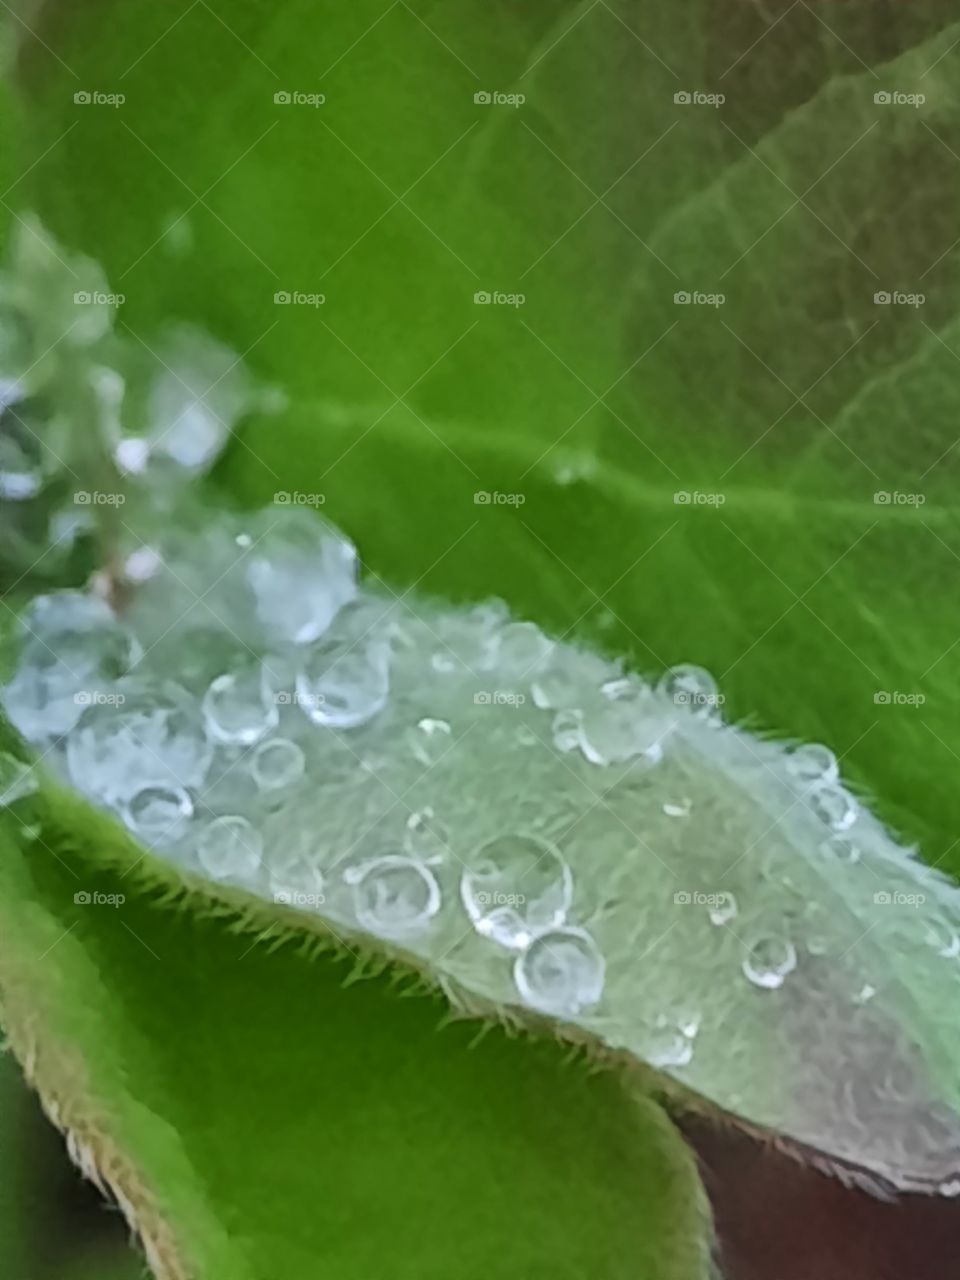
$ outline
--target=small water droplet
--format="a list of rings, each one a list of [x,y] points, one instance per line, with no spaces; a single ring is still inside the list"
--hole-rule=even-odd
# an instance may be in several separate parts
[[[263,849],[262,836],[247,819],[238,815],[224,815],[213,820],[201,832],[197,845],[197,855],[204,870],[214,879],[244,879],[253,875],[261,865]]]
[[[427,807],[411,814],[407,820],[403,843],[405,852],[412,857],[424,862],[433,863],[442,862],[449,853],[449,834],[446,828],[438,818],[432,807]]]
[[[148,786],[138,791],[126,801],[121,810],[121,816],[128,828],[147,841],[174,841],[182,835],[194,812],[194,806],[190,796],[183,788],[168,786]]]
[[[685,707],[706,716],[716,716],[723,699],[713,675],[703,668],[692,664],[681,664],[671,668],[665,672],[658,685],[661,691],[666,694],[677,707]]]
[[[954,958],[960,954],[960,936],[957,931],[946,917],[940,914],[933,914],[923,919],[923,930],[925,943],[932,948],[941,956],[945,958]]]
[[[439,884],[430,870],[417,861],[400,855],[384,855],[344,873],[344,878],[353,888],[354,906],[358,921],[373,933],[384,936],[402,936],[422,931],[438,913],[442,900]]]
[[[260,667],[248,666],[238,671],[222,674],[213,680],[202,700],[202,709],[208,732],[217,741],[229,745],[251,746],[276,728],[279,721],[279,709]]]
[[[579,746],[580,740],[581,713],[576,709],[558,711],[553,719],[551,728],[553,744],[561,752],[569,752],[574,750]]]
[[[689,817],[692,811],[692,801],[689,797],[685,797],[678,802],[667,801],[663,803],[662,808],[664,814],[669,817],[674,818],[685,818]]]
[[[842,862],[853,864],[859,862],[861,857],[861,851],[857,844],[849,837],[841,834],[837,834],[831,837],[820,845],[820,850],[825,856],[835,858]]]
[[[716,926],[724,926],[738,916],[738,903],[733,893],[726,892],[716,895],[717,901],[709,907],[709,920]]]
[[[687,1065],[693,1059],[694,1047],[693,1040],[696,1034],[696,1026],[691,1036],[684,1028],[662,1015],[657,1018],[653,1024],[646,1027],[643,1036],[641,1051],[646,1059],[654,1067],[678,1067]]]
[[[436,763],[449,751],[452,741],[452,727],[447,721],[428,717],[420,720],[415,728],[408,733],[407,738],[414,756],[423,764],[428,767]]]
[[[596,942],[582,929],[569,927],[550,930],[539,935],[517,957],[514,967],[514,980],[521,999],[534,1008],[547,1013],[572,1016],[596,1004],[602,996],[605,977],[605,962]]]
[[[293,741],[283,738],[274,738],[262,743],[256,748],[251,761],[251,773],[258,786],[264,790],[274,790],[289,787],[303,776],[305,768],[305,758],[303,750]]]
[[[939,1183],[937,1189],[940,1194],[948,1198],[952,1198],[960,1195],[960,1178],[952,1178]]]
[[[797,962],[797,953],[792,942],[785,938],[769,935],[757,939],[750,947],[742,963],[742,970],[749,981],[758,987],[773,990],[782,986],[787,976],[795,969]]]
[[[835,754],[825,745],[817,743],[799,745],[789,753],[787,759],[787,769],[794,781],[803,788],[807,788],[835,783],[839,776],[839,768]]]
[[[499,630],[496,650],[497,668],[505,674],[520,677],[531,675],[540,668],[552,651],[554,645],[535,624],[527,622],[514,622],[504,626]]]
[[[847,831],[856,822],[859,812],[857,802],[844,788],[833,784],[827,784],[810,792],[805,796],[806,802],[815,815],[823,822],[837,832]]]

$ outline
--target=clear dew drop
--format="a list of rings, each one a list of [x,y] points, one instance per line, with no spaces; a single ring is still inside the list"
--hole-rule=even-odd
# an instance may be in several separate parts
[[[389,671],[386,649],[373,645],[326,644],[322,642],[306,652],[297,673],[296,682],[298,704],[314,723],[340,729],[359,727],[374,719],[386,707],[389,691]]]
[[[214,740],[227,745],[250,746],[258,742],[275,728],[279,721],[279,709],[259,667],[248,666],[238,671],[221,674],[212,681],[202,699],[202,710],[207,730]]]
[[[825,856],[836,859],[844,863],[853,864],[859,862],[861,858],[861,852],[859,846],[849,836],[842,834],[837,834],[832,836],[820,845],[820,850]]]
[[[737,917],[739,909],[737,899],[731,891],[716,895],[717,901],[708,908],[709,919],[713,925],[722,927]]]
[[[749,981],[757,987],[770,990],[776,989],[782,986],[787,976],[796,968],[797,954],[794,945],[789,939],[772,935],[760,937],[749,946],[742,963],[742,971]]]
[[[948,1198],[953,1198],[960,1195],[960,1178],[952,1178],[939,1183],[937,1189],[938,1193]]]
[[[423,931],[438,913],[442,900],[439,884],[431,871],[419,862],[405,856],[389,854],[379,857],[345,872],[344,878],[353,888],[354,909],[359,923],[371,932],[381,936],[396,937]]]
[[[403,838],[404,851],[412,858],[429,863],[442,862],[450,852],[450,838],[448,830],[436,814],[432,807],[427,807],[409,815],[406,823]]]
[[[856,801],[843,787],[833,784],[827,784],[808,793],[805,801],[818,819],[835,831],[841,833],[850,829],[857,820],[859,809]]]
[[[665,815],[672,818],[685,818],[689,817],[692,811],[692,801],[689,797],[685,797],[678,801],[668,801],[663,803],[662,810]]]
[[[698,1027],[694,1026],[692,1032],[688,1029],[690,1024],[681,1025],[662,1014],[650,1025],[645,1028],[641,1042],[641,1051],[644,1057],[654,1067],[683,1067],[691,1062],[694,1052],[694,1040]]]
[[[259,744],[253,754],[250,764],[251,774],[260,789],[266,791],[282,789],[294,785],[305,773],[305,754],[298,744],[286,738],[273,738]]]
[[[121,817],[129,829],[147,842],[174,842],[182,836],[194,812],[193,800],[185,789],[171,786],[148,786],[138,791],[125,802],[121,809]]]
[[[925,944],[935,950],[937,954],[945,958],[952,959],[960,955],[960,935],[945,916],[941,914],[936,914],[926,917],[923,921],[923,935]]]
[[[514,966],[514,981],[520,997],[525,1003],[542,1012],[560,1015],[574,1015],[597,1004],[603,993],[605,974],[605,961],[596,943],[588,933],[580,928],[570,927],[549,930],[534,938],[528,947],[517,956]]]
[[[288,510],[273,518],[266,534],[256,539],[245,563],[246,576],[254,595],[258,617],[270,636],[299,645],[312,643],[327,632],[341,610],[357,597],[357,556],[355,547],[312,512],[300,508]]]
[[[121,803],[146,785],[194,788],[202,786],[214,754],[194,699],[173,682],[156,683],[131,680],[118,682],[110,701],[98,702],[87,708],[67,739],[67,763],[73,783],[87,795]]]
[[[519,678],[532,675],[542,667],[553,649],[553,644],[534,623],[513,622],[505,625],[499,631],[496,644],[496,654],[497,670],[508,676]]]
[[[224,815],[215,819],[204,827],[197,842],[197,855],[203,869],[215,880],[246,879],[253,875],[261,865],[263,850],[262,836],[245,817],[237,815]]]
[[[578,744],[587,761],[601,766],[624,763],[640,756],[656,752],[665,726],[661,726],[648,715],[644,715],[639,698],[632,690],[619,697],[590,700],[579,718]]]
[[[659,689],[669,697],[675,706],[684,707],[704,715],[716,715],[721,699],[716,681],[708,671],[701,667],[691,664],[681,664],[670,668],[665,672],[658,685]]]
[[[839,779],[839,768],[835,754],[825,745],[817,743],[799,745],[790,752],[787,758],[787,769],[795,783],[804,789],[833,784]]]
[[[509,949],[523,949],[541,932],[564,924],[572,901],[573,881],[569,867],[554,847],[538,837],[522,834],[510,834],[495,838],[477,850],[461,878],[460,889],[462,903],[474,927],[479,934]]]
[[[445,720],[426,717],[420,720],[414,729],[409,731],[407,738],[412,753],[420,763],[428,767],[438,762],[449,750],[453,741],[451,725]]]
[[[552,741],[557,750],[567,753],[577,749],[580,744],[581,713],[576,709],[560,710],[554,717],[551,725]]]

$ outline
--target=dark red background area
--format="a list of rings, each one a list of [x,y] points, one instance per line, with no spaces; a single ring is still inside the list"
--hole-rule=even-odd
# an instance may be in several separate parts
[[[957,1280],[960,1275],[960,1200],[909,1194],[887,1202],[799,1163],[792,1157],[731,1128],[722,1129],[702,1119],[687,1116],[678,1123],[698,1155],[703,1179],[714,1209],[725,1280]]]

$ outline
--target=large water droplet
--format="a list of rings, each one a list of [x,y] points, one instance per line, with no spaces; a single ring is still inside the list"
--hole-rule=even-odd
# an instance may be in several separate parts
[[[375,934],[394,937],[419,932],[426,928],[440,909],[441,893],[436,879],[430,870],[417,861],[400,855],[385,855],[344,872],[344,879],[353,886],[354,908],[360,924]]]
[[[543,1012],[561,1015],[573,1015],[596,1004],[602,996],[605,976],[605,961],[592,937],[582,929],[570,927],[550,930],[540,935],[517,957],[514,967],[514,979],[519,995],[524,1002]]]
[[[67,738],[67,762],[74,785],[92,797],[123,801],[147,785],[197,788],[204,782],[212,757],[212,745],[208,742],[200,714],[193,699],[180,687],[169,682],[158,684],[131,680],[118,682],[110,700],[90,705]]]
[[[758,987],[772,990],[782,986],[787,976],[795,969],[797,962],[797,955],[794,945],[789,939],[772,935],[761,937],[751,944],[742,962],[742,969],[749,981]]]
[[[212,878],[220,880],[230,879],[243,880],[253,875],[259,868],[262,860],[263,844],[261,835],[246,818],[238,815],[224,815],[213,820],[203,829],[197,842],[197,855],[202,867]]]
[[[355,547],[325,522],[307,510],[297,508],[273,512],[269,527],[252,549],[246,568],[247,576],[255,595],[258,615],[269,635],[300,645],[313,642],[326,632],[338,614],[357,594],[357,557]]]
[[[202,709],[208,732],[214,740],[226,744],[250,747],[276,728],[279,721],[279,709],[261,668],[248,665],[238,671],[225,673],[213,680],[203,698]]]
[[[570,869],[557,851],[545,841],[530,835],[510,834],[493,839],[477,851],[461,878],[461,900],[477,932],[507,948],[520,949],[529,945],[536,934],[564,923],[572,900],[573,884]]]

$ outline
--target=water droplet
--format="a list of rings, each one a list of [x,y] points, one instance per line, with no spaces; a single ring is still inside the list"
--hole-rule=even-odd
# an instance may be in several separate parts
[[[689,817],[692,811],[692,801],[689,797],[685,797],[678,802],[664,802],[662,806],[662,810],[665,815],[672,818],[685,818]]]
[[[653,1067],[677,1067],[686,1065],[693,1059],[694,1047],[693,1040],[699,1027],[695,1026],[691,1034],[686,1029],[662,1015],[645,1028],[641,1045],[641,1051],[644,1057]]]
[[[507,675],[519,677],[531,675],[539,669],[551,653],[553,644],[534,623],[516,622],[503,626],[499,631],[496,648],[497,669]]]
[[[12,436],[0,435],[0,499],[17,502],[28,500],[37,496],[43,485],[42,471],[35,458]]]
[[[128,475],[141,475],[146,471],[150,457],[150,442],[140,437],[122,437],[114,447],[114,461],[121,472]]]
[[[738,903],[733,893],[726,892],[716,895],[717,901],[709,907],[709,920],[716,926],[724,926],[738,916]]]
[[[407,820],[403,841],[405,853],[423,862],[435,863],[443,861],[449,853],[449,833],[432,808],[428,807],[411,814]]]
[[[517,957],[514,967],[514,981],[521,999],[534,1008],[550,1014],[573,1015],[596,1004],[602,996],[605,976],[605,961],[593,938],[582,929],[570,927],[550,930],[539,935]]]
[[[194,812],[194,806],[190,796],[183,788],[168,786],[149,786],[137,791],[122,807],[121,816],[126,825],[145,841],[174,841],[182,835]]]
[[[275,738],[262,743],[256,748],[251,761],[251,773],[258,786],[264,790],[273,790],[289,787],[303,776],[305,769],[305,758],[303,750],[293,741],[283,738]]]
[[[940,1194],[948,1198],[952,1198],[960,1195],[960,1178],[952,1178],[939,1183],[937,1189]]]
[[[574,750],[580,745],[580,735],[581,715],[580,711],[572,709],[557,712],[552,721],[552,738],[554,746],[560,751],[566,753]]]
[[[831,837],[820,845],[820,850],[825,856],[835,858],[843,862],[852,864],[860,861],[861,852],[857,844],[850,837],[840,834]]]
[[[73,783],[87,795],[122,802],[147,785],[193,788],[203,785],[213,753],[194,700],[180,687],[170,682],[159,684],[131,680],[118,682],[110,700],[95,703],[86,709],[67,739],[67,762]]]
[[[954,958],[960,954],[960,936],[957,931],[946,917],[940,914],[932,914],[923,919],[923,930],[925,943],[932,948],[941,956],[945,958]]]
[[[353,886],[354,904],[358,922],[373,933],[385,936],[401,936],[422,931],[439,911],[442,899],[439,886],[432,872],[417,861],[400,855],[385,855],[344,872],[344,879]]]
[[[261,623],[272,637],[299,645],[312,643],[327,632],[342,609],[357,597],[357,558],[355,546],[322,520],[306,509],[292,509],[274,517],[256,542],[245,565],[246,575],[255,596],[257,613]]]
[[[855,1004],[862,1005],[868,1003],[876,994],[876,988],[868,983],[864,983],[859,990],[854,998]]]
[[[824,744],[813,743],[800,745],[789,753],[787,760],[787,770],[798,785],[804,788],[827,785],[836,782],[839,776],[839,769],[836,755]]]
[[[279,709],[259,666],[247,665],[241,670],[220,675],[212,681],[202,700],[202,710],[208,732],[218,742],[231,745],[252,746],[275,728],[279,721]]]
[[[201,832],[197,845],[197,855],[203,869],[214,879],[246,879],[255,873],[261,865],[263,846],[262,836],[245,817],[237,815],[224,815],[213,820]]]
[[[578,744],[587,760],[597,765],[624,763],[639,756],[657,752],[661,738],[669,726],[645,713],[642,687],[634,687],[623,681],[617,681],[620,691],[616,696],[590,699],[581,715]]]
[[[829,783],[810,792],[805,796],[806,802],[817,817],[836,832],[846,831],[856,822],[858,815],[858,805],[852,796],[843,788]]]
[[[406,735],[414,756],[423,764],[428,767],[436,763],[449,751],[452,741],[452,730],[450,724],[445,720],[430,718],[424,718],[419,721],[416,727]]]
[[[297,696],[299,705],[315,723],[335,728],[353,728],[369,722],[386,706],[389,692],[389,672],[386,649],[378,645],[350,645],[321,642],[306,652],[297,674]]]
[[[518,949],[527,946],[536,934],[563,924],[572,899],[573,883],[570,869],[553,846],[537,837],[511,833],[492,840],[477,851],[462,875],[460,889],[462,902],[477,932],[504,947]]]
[[[772,990],[782,986],[787,976],[795,969],[797,962],[797,954],[793,943],[788,939],[772,935],[759,938],[750,947],[742,963],[742,970],[749,981],[758,987]]]
[[[675,706],[688,708],[704,715],[716,716],[718,707],[722,704],[722,697],[719,693],[717,683],[711,674],[703,668],[692,664],[680,664],[669,669],[660,680],[658,687],[671,699]]]

